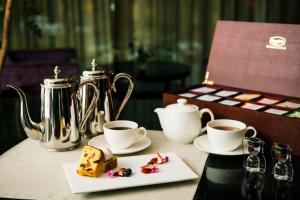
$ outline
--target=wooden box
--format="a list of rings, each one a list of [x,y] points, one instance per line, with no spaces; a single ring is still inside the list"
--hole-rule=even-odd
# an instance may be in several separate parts
[[[205,87],[210,87],[218,90],[233,90],[242,93],[257,93],[262,95],[260,98],[269,98],[279,99],[279,102],[288,102],[300,103],[300,25],[281,24],[242,22],[218,21],[216,26],[207,69],[209,76],[205,83]],[[239,105],[231,106],[219,103],[224,100],[237,100],[232,96],[213,101],[198,100],[206,94],[191,92],[192,89],[201,87],[201,84],[178,91],[164,93],[163,98],[164,106],[175,102],[183,94],[188,92],[197,95],[193,97],[185,97],[189,103],[197,105],[201,108],[208,107],[214,112],[216,118],[226,118],[239,120],[256,128],[258,132],[258,136],[268,143],[265,152],[270,153],[270,144],[274,142],[290,144],[293,150],[293,155],[300,155],[300,119],[286,116],[267,113],[265,111],[271,108],[277,108],[285,110],[289,113],[295,110],[300,111],[300,108],[280,108],[274,104],[270,104],[266,105],[258,103],[259,98],[251,100],[246,102],[251,102],[256,104],[266,106],[258,110],[251,110],[240,107],[246,103],[243,100]],[[216,96],[214,90],[210,95]]]

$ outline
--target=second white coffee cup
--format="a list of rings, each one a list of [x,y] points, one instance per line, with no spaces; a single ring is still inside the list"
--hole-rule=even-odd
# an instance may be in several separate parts
[[[135,122],[127,120],[118,120],[114,121],[108,122],[103,125],[104,135],[105,138],[110,147],[114,149],[125,149],[136,143],[140,141],[146,137],[147,133],[146,129],[143,127],[138,127],[138,124]]]
[[[247,131],[249,130],[253,130],[254,134],[250,137],[255,137],[257,133],[254,127],[250,126],[247,127],[244,123],[236,120],[224,119],[217,119],[219,120],[214,120],[207,123],[207,132],[208,138],[214,149],[218,151],[232,151],[239,147],[241,145]]]

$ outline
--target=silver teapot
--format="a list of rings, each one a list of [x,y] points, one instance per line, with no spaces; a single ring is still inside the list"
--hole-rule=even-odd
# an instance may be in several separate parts
[[[32,121],[28,111],[26,96],[20,88],[12,84],[6,85],[9,87],[17,91],[20,97],[21,103],[20,109],[21,121],[24,130],[28,137],[40,141],[40,144],[50,150],[57,151],[61,151],[70,150],[76,148],[80,143],[84,128],[83,128],[99,97],[99,91],[93,83],[89,82],[82,82],[77,89],[76,83],[72,79],[59,77],[61,70],[57,65],[54,71],[55,75],[54,79],[45,79],[43,84],[41,84],[41,122],[37,123]],[[84,116],[80,120],[78,111],[81,107],[78,97],[78,93],[79,89],[87,86],[93,90],[93,98]]]
[[[131,95],[133,90],[134,84],[130,75],[125,73],[121,73],[117,74],[113,77],[113,73],[100,69],[96,70],[97,64],[94,58],[91,64],[92,64],[92,70],[84,71],[81,77],[81,82],[88,81],[92,81],[96,85],[99,90],[100,94],[98,101],[87,121],[85,128],[85,136],[89,138],[103,133],[103,123],[118,119],[119,116],[126,104]],[[121,103],[117,112],[114,106],[113,95],[113,91],[116,92],[115,82],[120,79],[126,79],[129,84],[127,91]],[[85,116],[87,112],[87,108],[91,101],[92,97],[92,92],[90,88],[84,86],[80,91],[80,96],[82,104],[80,116]]]

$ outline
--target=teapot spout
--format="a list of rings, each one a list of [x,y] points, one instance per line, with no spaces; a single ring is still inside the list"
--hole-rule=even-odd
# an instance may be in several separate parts
[[[160,124],[162,128],[163,129],[164,129],[165,119],[165,108],[157,108],[153,111],[157,113],[160,123]]]
[[[21,104],[20,105],[20,113],[21,123],[24,130],[26,134],[29,138],[37,140],[41,140],[43,131],[43,127],[42,127],[41,123],[36,123],[32,121],[28,111],[28,109],[26,97],[24,93],[20,88],[15,85],[11,84],[8,84],[7,87],[9,87],[15,90],[18,94],[19,95]]]

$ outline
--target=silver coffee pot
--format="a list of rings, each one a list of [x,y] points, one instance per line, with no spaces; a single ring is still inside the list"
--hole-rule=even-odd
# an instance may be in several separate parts
[[[37,140],[39,140],[42,146],[54,151],[61,151],[70,150],[77,147],[80,143],[86,121],[94,108],[99,97],[99,91],[93,83],[89,82],[82,82],[77,89],[76,83],[72,79],[60,77],[60,68],[56,65],[54,72],[55,74],[54,79],[45,79],[43,84],[41,84],[41,122],[37,123],[32,121],[28,111],[26,96],[20,88],[12,84],[6,85],[9,87],[17,91],[20,97],[21,103],[20,109],[21,121],[24,130],[28,137]],[[78,91],[83,87],[89,87],[91,90],[93,95],[92,99],[84,116],[80,120],[78,111],[79,111],[81,104],[78,97]]]
[[[85,128],[85,136],[89,138],[103,133],[103,123],[118,119],[119,116],[131,95],[133,90],[134,84],[130,75],[125,73],[118,73],[113,78],[113,73],[105,70],[100,69],[96,70],[97,64],[94,58],[91,64],[93,65],[91,70],[84,71],[81,77],[81,82],[88,81],[92,81],[96,85],[99,90],[100,94],[98,101],[87,121]],[[129,84],[127,91],[121,103],[117,112],[115,106],[114,108],[113,94],[116,90],[115,83],[121,79],[126,79]],[[82,104],[80,115],[85,116],[88,109],[87,108],[91,101],[92,97],[92,93],[91,88],[83,86],[80,92],[80,96]]]

